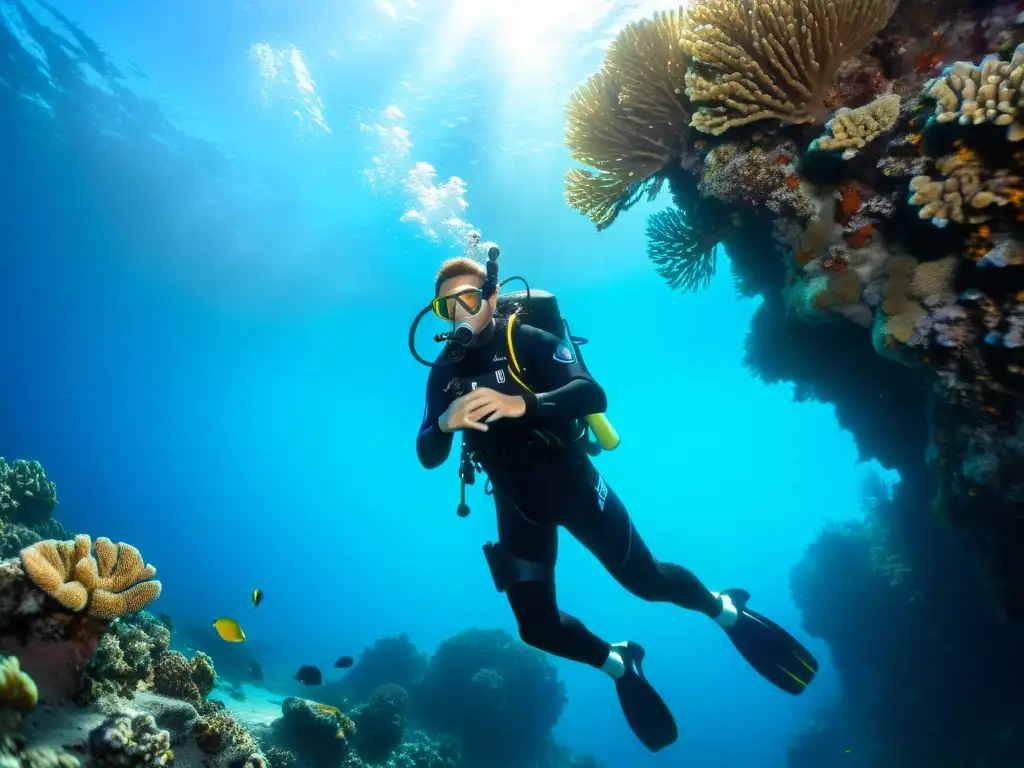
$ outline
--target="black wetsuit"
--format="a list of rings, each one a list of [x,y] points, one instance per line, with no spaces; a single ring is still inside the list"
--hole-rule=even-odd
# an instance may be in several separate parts
[[[564,527],[600,560],[609,573],[630,592],[648,601],[668,602],[715,617],[722,610],[716,597],[687,569],[655,559],[634,527],[623,504],[594,467],[580,440],[579,419],[607,410],[605,392],[590,375],[572,347],[541,329],[519,324],[514,326],[513,346],[523,382],[537,395],[531,395],[511,375],[506,325],[489,328],[458,364],[432,368],[427,385],[425,414],[417,439],[417,455],[425,468],[436,468],[448,458],[454,437],[439,430],[438,420],[455,396],[445,391],[449,382],[457,377],[470,389],[485,386],[507,394],[524,395],[528,412],[520,419],[499,419],[485,433],[465,429],[463,437],[492,482],[497,513],[499,542],[488,558],[497,587],[506,593],[517,621],[521,638],[530,645],[562,657],[600,667],[608,657],[610,645],[590,632],[580,621],[558,610],[554,579],[558,526]]]

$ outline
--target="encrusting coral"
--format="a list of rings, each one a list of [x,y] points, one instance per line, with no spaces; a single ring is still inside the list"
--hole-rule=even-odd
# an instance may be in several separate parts
[[[691,122],[694,129],[714,135],[760,120],[775,119],[785,123],[823,122],[825,96],[842,61],[857,54],[886,25],[899,0],[696,0],[687,7],[682,32],[682,46],[694,62],[686,77],[686,94],[697,107]]]
[[[94,558],[90,553],[92,543],[90,537],[80,534],[72,541],[43,541],[26,548],[21,553],[22,564],[33,582],[67,609],[78,612],[87,610],[90,615],[104,619],[113,619],[124,614],[140,610],[161,595],[161,583],[153,579],[156,572],[153,566],[145,564],[138,550],[133,546],[123,543],[115,544],[104,537],[96,538]]]

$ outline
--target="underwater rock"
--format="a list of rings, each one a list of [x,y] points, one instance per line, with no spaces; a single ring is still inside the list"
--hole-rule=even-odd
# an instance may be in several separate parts
[[[18,656],[23,669],[34,678],[43,698],[49,700],[68,700],[76,693],[81,671],[98,646],[100,637],[107,627],[107,622],[85,614],[69,611],[37,587],[27,575],[18,560],[13,559],[0,562],[0,652]]]

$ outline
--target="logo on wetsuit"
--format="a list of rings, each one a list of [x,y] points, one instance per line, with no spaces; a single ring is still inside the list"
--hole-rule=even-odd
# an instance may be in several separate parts
[[[503,369],[499,369],[495,371],[497,383],[502,384],[505,382],[505,373]]]
[[[598,482],[596,488],[599,508],[602,512],[605,507],[608,494],[608,487],[602,476],[598,475]]]
[[[575,355],[570,345],[563,341],[558,344],[558,345],[552,358],[558,362],[567,364],[575,362]]]

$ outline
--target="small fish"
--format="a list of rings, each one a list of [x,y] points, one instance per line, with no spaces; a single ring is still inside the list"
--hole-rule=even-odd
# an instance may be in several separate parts
[[[340,656],[334,664],[334,667],[340,669],[346,669],[352,667],[354,663],[354,658],[350,656]]]
[[[263,672],[258,662],[251,659],[249,667],[252,679],[259,681],[263,680],[264,678]]]
[[[319,669],[313,666],[305,665],[298,670],[293,679],[305,685],[315,686],[322,684],[322,675]]]
[[[258,588],[253,591],[252,596],[252,601],[254,609],[262,602],[264,595],[262,590]]]
[[[213,620],[213,626],[221,639],[227,642],[244,642],[246,638],[238,622],[233,619],[224,617]]]

